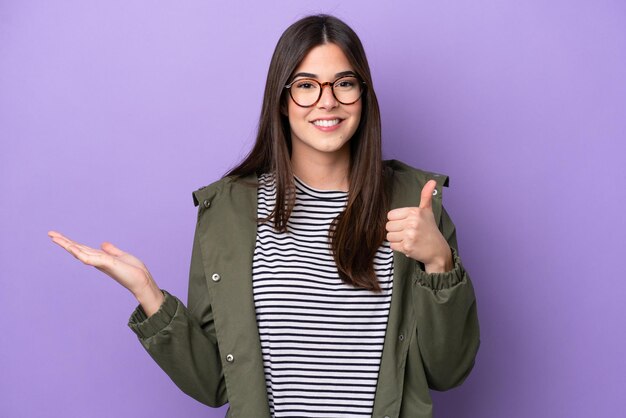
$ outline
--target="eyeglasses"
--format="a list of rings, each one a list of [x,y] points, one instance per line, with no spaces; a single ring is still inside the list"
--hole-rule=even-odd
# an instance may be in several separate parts
[[[332,94],[337,101],[342,104],[347,105],[353,104],[359,100],[365,88],[365,83],[355,76],[343,76],[332,82],[327,82],[321,83],[315,79],[305,78],[295,80],[283,87],[289,90],[290,96],[297,106],[304,107],[311,107],[317,104],[322,96],[323,88],[327,85],[331,87]]]

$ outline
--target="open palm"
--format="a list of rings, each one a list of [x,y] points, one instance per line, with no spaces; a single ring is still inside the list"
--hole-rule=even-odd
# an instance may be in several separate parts
[[[121,250],[109,242],[105,242],[101,245],[101,249],[95,249],[85,245],[76,242],[55,231],[50,231],[48,234],[55,243],[62,247],[76,258],[85,264],[92,266],[103,272],[115,280],[130,291],[136,296],[140,294],[155,282],[143,262],[131,254]]]

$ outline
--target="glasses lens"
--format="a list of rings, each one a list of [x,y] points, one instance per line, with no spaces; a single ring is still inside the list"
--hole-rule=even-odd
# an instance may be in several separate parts
[[[318,99],[320,95],[320,85],[316,81],[307,79],[302,79],[294,82],[293,83],[290,90],[291,95],[294,101],[301,106],[310,106],[314,104]]]
[[[333,88],[336,99],[343,104],[350,104],[356,102],[362,94],[362,90],[360,81],[355,77],[349,76],[338,79],[334,84]]]
[[[301,106],[306,107],[314,105],[320,97],[320,91],[321,87],[318,81],[310,79],[301,79],[293,82],[290,89],[291,96],[296,103]],[[337,79],[333,84],[333,90],[336,100],[343,104],[351,104],[357,101],[360,97],[362,93],[362,85],[358,78],[352,76],[348,76]]]

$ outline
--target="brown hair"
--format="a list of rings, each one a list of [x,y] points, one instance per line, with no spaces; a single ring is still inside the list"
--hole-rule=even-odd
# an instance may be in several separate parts
[[[373,265],[374,256],[385,237],[386,214],[389,207],[389,192],[386,186],[382,160],[380,113],[365,52],[357,35],[347,24],[337,18],[327,15],[315,15],[306,17],[292,24],[281,36],[273,54],[267,77],[257,137],[253,149],[240,164],[228,172],[227,176],[243,177],[251,174],[274,173],[277,191],[275,208],[268,218],[273,220],[276,230],[284,233],[295,202],[295,190],[293,173],[290,160],[291,150],[290,128],[288,118],[280,111],[286,107],[287,91],[284,87],[290,80],[294,71],[311,49],[322,44],[333,43],[340,47],[357,74],[366,83],[366,90],[362,96],[362,114],[358,128],[350,141],[350,166],[348,200],[346,209],[333,221],[329,233],[333,255],[342,281],[357,287],[380,291],[380,287]]]

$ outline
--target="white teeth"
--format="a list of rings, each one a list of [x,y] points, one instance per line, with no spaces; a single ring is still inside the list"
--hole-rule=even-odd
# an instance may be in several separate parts
[[[313,121],[313,124],[317,126],[328,127],[336,125],[340,122],[339,119],[334,119],[332,120],[317,120]]]

